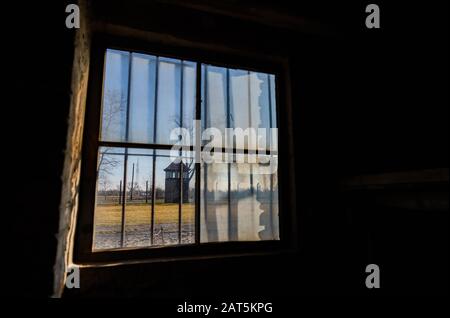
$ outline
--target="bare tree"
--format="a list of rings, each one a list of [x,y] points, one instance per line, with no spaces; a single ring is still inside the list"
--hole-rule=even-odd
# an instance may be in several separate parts
[[[187,158],[183,161],[182,159],[182,162],[184,162],[188,168],[188,177],[189,183],[194,175],[195,171],[193,168],[194,164],[194,158]],[[173,116],[172,119],[177,127],[183,127],[189,130],[189,134],[193,137],[194,127],[191,126],[193,125],[182,125],[181,122],[180,118],[177,118],[177,116]]]
[[[99,184],[103,192],[104,199],[106,202],[107,196],[107,195],[109,187],[109,179],[106,175],[102,174],[100,178],[99,176]]]
[[[110,153],[114,153],[112,148],[105,148],[99,153],[99,157],[97,169],[97,177],[100,178],[106,177],[106,175],[112,175],[113,173],[113,169],[118,166],[121,162],[120,159],[116,158],[117,156]]]
[[[118,121],[119,114],[124,111],[126,103],[126,99],[121,97],[123,96],[119,90],[109,90],[105,93],[103,105],[102,126],[102,132],[108,132],[112,129],[114,129],[114,125],[121,125]],[[109,155],[113,149],[111,148],[104,148],[99,154],[97,169],[97,177],[102,178],[113,173],[112,170],[120,164],[120,160],[114,155]]]
[[[124,112],[126,108],[127,100],[120,91],[116,89],[117,90],[109,90],[105,93],[103,102],[102,121],[102,131],[107,132],[114,128],[113,125],[120,125],[120,114]]]

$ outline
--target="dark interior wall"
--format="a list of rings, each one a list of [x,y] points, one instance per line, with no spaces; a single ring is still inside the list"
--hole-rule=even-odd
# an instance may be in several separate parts
[[[365,3],[293,5],[281,2],[274,6],[329,26],[335,34],[315,34],[283,29],[235,18],[165,5],[143,4],[143,2],[96,1],[93,9],[94,17],[105,21],[178,36],[209,43],[220,43],[268,53],[272,52],[289,55],[295,130],[295,146],[300,250],[296,255],[253,257],[146,264],[83,270],[80,290],[67,292],[66,296],[90,295],[111,296],[180,296],[205,294],[204,283],[209,285],[208,295],[278,295],[288,283],[301,291],[364,290],[365,266],[373,262],[381,266],[386,291],[448,288],[448,211],[440,209],[413,210],[378,205],[372,194],[358,193],[343,194],[338,186],[342,177],[363,173],[442,167],[448,167],[448,4],[417,6],[410,3],[379,3],[382,11],[382,30],[368,30],[364,28]],[[54,260],[63,157],[69,100],[73,47],[73,32],[64,27],[65,3],[57,5],[42,1],[22,11],[20,6],[11,12],[27,20],[39,16],[39,27],[16,23],[10,41],[17,50],[17,63],[11,65],[14,106],[8,118],[19,118],[23,128],[10,139],[14,155],[8,169],[8,180],[12,181],[14,209],[9,229],[14,241],[11,247],[15,277],[10,288],[20,294],[46,296],[51,293],[53,264]],[[448,183],[429,190],[434,193],[448,192]],[[20,137],[33,139],[25,146],[18,143]],[[414,191],[406,194],[414,198]]]
[[[61,177],[66,139],[68,111],[70,100],[70,88],[73,57],[73,44],[74,32],[65,28],[65,8],[68,2],[26,2],[7,1],[3,10],[7,24],[3,28],[3,38],[6,56],[3,60],[3,65],[6,70],[4,84],[7,98],[4,107],[2,131],[7,142],[2,151],[5,167],[3,174],[6,181],[1,188],[7,190],[3,197],[5,203],[1,209],[4,218],[2,222],[4,229],[6,252],[1,259],[9,259],[6,263],[9,273],[5,278],[10,296],[25,296],[45,297],[51,294],[53,281],[53,266],[55,259],[60,195],[61,191]]]

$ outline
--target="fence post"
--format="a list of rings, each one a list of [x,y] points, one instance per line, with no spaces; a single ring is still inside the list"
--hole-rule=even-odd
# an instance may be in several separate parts
[[[120,205],[121,203],[122,189],[122,180],[120,180],[119,187],[119,200],[118,204]]]
[[[130,195],[130,201],[134,200],[133,199],[133,195],[134,179],[134,175],[135,165],[133,162],[132,171],[132,178],[131,182]]]

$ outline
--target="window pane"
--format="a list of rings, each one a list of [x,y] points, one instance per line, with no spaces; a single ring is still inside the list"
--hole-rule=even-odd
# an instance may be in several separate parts
[[[271,127],[270,118],[271,105],[269,90],[269,74],[251,72],[250,79],[251,84],[251,88],[252,104],[251,102],[252,112],[253,116],[252,117],[254,127],[269,129]]]
[[[209,128],[217,128],[225,137],[225,129],[227,126],[228,119],[227,104],[227,71],[225,68],[217,67],[209,65],[205,65],[204,69],[203,90],[205,95],[204,98],[203,111],[204,117],[204,127]],[[221,147],[223,141],[213,140],[211,145]]]
[[[183,93],[182,106],[183,118],[182,126],[187,129],[192,137],[193,133],[193,120],[197,117],[195,116],[196,104],[196,63],[184,61],[183,74]]]
[[[200,219],[201,227],[201,242],[209,242],[228,241],[228,222],[229,218],[228,201],[228,164],[224,163],[214,163],[206,164],[206,163],[202,165],[201,172],[201,215]]]
[[[177,127],[181,127],[180,123],[181,91],[181,61],[167,58],[160,58],[158,71],[157,110],[157,124],[156,143],[163,144],[172,144],[177,141],[170,141],[170,132]]]
[[[276,168],[277,166],[277,156],[266,156],[268,161],[270,159],[273,163],[273,168],[266,164],[253,164],[253,171],[254,193],[256,201],[259,203],[259,207],[255,207],[257,211],[258,209],[260,230],[257,234],[261,240],[279,240],[279,226],[278,203],[278,176]]]
[[[183,157],[183,181],[182,211],[181,242],[184,244],[195,243],[195,175],[195,171],[194,154],[191,152],[187,152]]]
[[[127,160],[127,177],[125,215],[125,242],[124,246],[129,247],[146,246],[150,246],[151,212],[151,206],[152,198],[151,193],[153,161],[153,150],[139,150],[139,155],[128,155]],[[128,153],[138,152],[129,149]]]
[[[238,241],[236,240],[250,241],[259,240],[258,233],[260,229],[259,221],[259,217],[262,211],[258,208],[259,204],[256,200],[255,196],[253,176],[251,172],[253,165],[245,163],[239,164],[234,163],[230,165],[230,198],[231,196],[230,205],[231,214],[230,233],[229,240]]]
[[[179,224],[179,216],[183,217],[180,210],[181,179],[180,178],[181,162],[172,161],[170,155],[170,151],[162,150],[156,150],[155,181],[154,228],[154,245],[167,245],[178,244],[180,239]],[[183,179],[185,190],[183,194],[184,201],[188,202],[189,194],[189,182],[188,175]],[[189,214],[189,208],[186,208],[187,212],[184,217],[186,222],[191,218]],[[189,167],[183,162],[185,172],[189,172]],[[191,241],[191,238],[185,238],[186,241]]]
[[[124,152],[124,148],[114,148],[100,147],[98,155],[97,184],[96,205],[94,215],[94,250],[101,249],[117,248],[121,246],[122,207],[122,199],[121,194],[123,190]]]
[[[107,49],[105,63],[105,72],[102,103],[102,118],[100,140],[107,141],[125,141],[126,129],[126,116],[128,85],[129,59],[129,53],[121,51]]]
[[[154,125],[154,117],[155,87],[156,65],[156,58],[153,56],[133,53],[132,55],[130,104],[129,119],[129,136],[128,141],[138,143],[153,143]]]
[[[271,201],[272,214],[271,212],[272,218],[272,231],[273,239],[279,240],[280,239],[279,228],[279,204],[278,177],[278,172],[277,172],[270,175],[272,184],[271,195],[270,199],[272,202]]]
[[[275,76],[273,75],[269,75],[269,82],[270,90],[269,88],[271,107],[271,127],[274,128],[278,128],[277,124],[276,101],[276,89]],[[271,144],[272,150],[278,150],[278,138],[272,134],[271,135]]]
[[[255,134],[260,134],[261,138],[261,148],[269,149],[270,121],[271,102],[269,88],[269,74],[252,72],[240,70],[230,70],[230,115],[232,119],[230,125],[233,128],[240,128],[244,130],[249,128],[254,129]],[[241,144],[236,144],[236,148],[256,149],[258,146],[256,138],[253,144],[248,144],[246,141]],[[262,128],[266,130],[261,131],[257,131]]]
[[[251,127],[251,113],[252,109],[250,107],[250,90],[249,86],[250,82],[249,73],[248,71],[240,70],[230,70],[230,108],[232,121],[231,122],[231,127],[235,128],[238,127],[244,129]]]
[[[260,136],[266,140],[261,140],[263,146],[258,148],[270,149],[270,145],[271,111],[271,104],[269,88],[269,79],[270,75],[262,73],[257,73],[251,72],[251,93],[253,101],[251,105],[252,109],[252,118],[254,127],[259,129],[264,128],[265,133]]]
[[[203,68],[202,90],[204,95],[204,100],[202,112],[204,120],[204,127],[209,127],[217,128],[225,137],[225,128],[237,128],[245,130],[250,128],[254,130],[255,135],[259,133],[261,136],[260,142],[261,144],[260,148],[269,148],[270,142],[270,128],[275,126],[275,116],[274,76],[267,74],[235,69],[228,69],[209,65],[205,65]],[[254,139],[253,144],[248,145],[248,137],[247,134],[244,138],[236,139],[234,144],[230,145],[239,148],[254,149],[258,148],[257,139]],[[222,144],[213,141],[212,146],[219,146]],[[257,131],[261,128],[265,129],[265,131]]]
[[[278,193],[276,168],[273,170],[268,166],[268,157],[266,163],[214,163],[202,165],[201,182],[201,242],[234,241],[246,241],[275,240],[279,239],[278,226]],[[277,166],[276,160],[273,167]],[[257,161],[255,157],[251,160]]]

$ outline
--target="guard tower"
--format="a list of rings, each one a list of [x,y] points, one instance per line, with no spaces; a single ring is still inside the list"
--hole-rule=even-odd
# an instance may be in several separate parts
[[[180,195],[180,183],[181,169],[183,176],[183,202],[188,202],[189,188],[189,182],[190,170],[188,166],[181,161],[178,163],[173,162],[164,169],[165,173],[165,203],[179,203]]]

